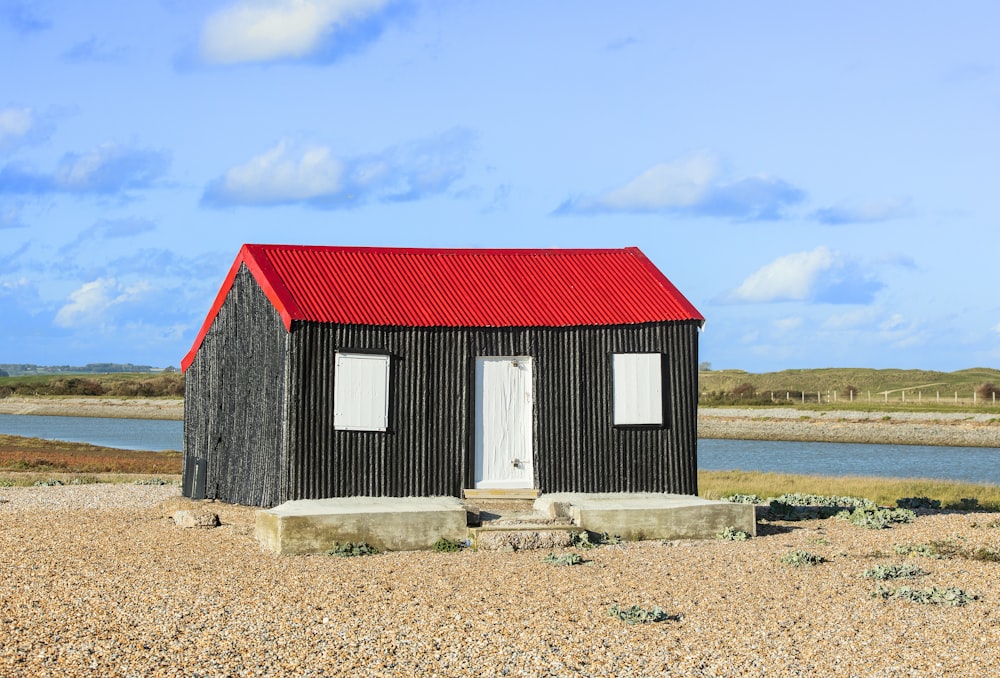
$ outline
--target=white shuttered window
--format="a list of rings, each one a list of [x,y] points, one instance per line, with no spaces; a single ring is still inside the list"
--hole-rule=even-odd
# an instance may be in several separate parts
[[[614,426],[640,425],[663,425],[663,407],[661,353],[646,353],[644,354],[613,354],[614,415]]]
[[[336,357],[335,390],[334,399],[334,428],[340,430],[383,431],[387,430],[389,397],[389,356],[385,355],[344,353],[337,352]]]

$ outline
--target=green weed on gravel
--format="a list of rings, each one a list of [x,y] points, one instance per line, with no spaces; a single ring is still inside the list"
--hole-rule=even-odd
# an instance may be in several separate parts
[[[930,558],[939,559],[943,557],[934,546],[926,544],[908,544],[906,545],[895,545],[894,550],[897,554],[904,555],[917,555]]]
[[[868,508],[860,508],[853,511],[842,511],[838,513],[837,517],[858,526],[868,529],[887,529],[893,524],[908,523],[915,519],[915,512],[904,508],[890,509]]]
[[[808,566],[814,566],[828,561],[823,557],[804,550],[796,550],[783,555],[780,560],[784,563],[795,567]]]
[[[364,542],[348,542],[340,543],[334,542],[333,548],[327,551],[326,555],[341,557],[348,557],[374,555],[379,553],[378,549]]]
[[[914,565],[907,563],[902,564],[881,565],[870,568],[863,573],[861,577],[882,581],[917,577],[926,574],[924,570]]]
[[[462,542],[442,537],[433,545],[434,552],[458,552],[466,545]]]
[[[554,553],[550,553],[541,561],[545,563],[558,566],[570,566],[582,564],[584,562],[582,557],[576,553],[568,553],[556,556]]]
[[[757,494],[732,494],[721,498],[723,500],[731,503],[750,504],[759,504],[764,502]]]
[[[647,610],[637,605],[625,608],[615,604],[609,608],[608,615],[617,618],[629,624],[652,623],[665,621],[669,620],[674,621],[679,621],[683,618],[680,614],[673,615],[669,615],[663,610],[657,606]]]
[[[961,589],[953,587],[933,587],[922,589],[915,589],[908,587],[902,587],[895,589],[881,585],[872,593],[872,597],[887,600],[892,598],[911,601],[915,603],[956,606],[962,606],[979,599],[978,595],[967,593]]]
[[[729,541],[745,541],[750,539],[751,535],[744,531],[728,526],[716,537],[720,540]]]

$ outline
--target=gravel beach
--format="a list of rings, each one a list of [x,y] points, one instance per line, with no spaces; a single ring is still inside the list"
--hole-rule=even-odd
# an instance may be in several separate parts
[[[949,540],[966,548],[1000,548],[1000,522],[990,514],[929,515],[888,530],[866,530],[836,519],[760,525],[761,536],[745,542],[638,542],[583,551],[584,565],[560,567],[542,563],[543,552],[394,553],[346,559],[325,556],[279,557],[262,551],[252,535],[253,509],[198,502],[221,515],[221,528],[184,530],[170,519],[174,510],[197,505],[177,496],[176,486],[88,485],[0,490],[0,676],[330,676],[334,675],[543,676],[948,676],[988,674],[1000,659],[1000,564],[955,557],[940,559],[895,554],[893,546]],[[981,598],[961,608],[871,597],[879,584],[861,576],[869,567],[906,562],[918,565],[928,574],[889,586],[958,587]],[[662,608],[672,618],[658,623],[628,625],[607,612],[614,605]],[[798,548],[830,560],[812,567],[791,567],[779,559]]]

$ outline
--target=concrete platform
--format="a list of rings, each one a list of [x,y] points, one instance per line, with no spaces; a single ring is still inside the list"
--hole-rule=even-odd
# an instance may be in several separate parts
[[[370,497],[289,501],[271,509],[257,511],[256,517],[256,537],[264,547],[279,554],[299,554],[322,553],[332,548],[334,542],[365,542],[381,550],[397,551],[430,549],[442,537],[454,540],[464,540],[467,536],[466,510],[458,498],[449,497],[413,498]]]
[[[754,505],[706,500],[695,496],[653,493],[554,493],[542,495],[535,502],[535,510],[552,517],[569,517],[576,526],[590,532],[617,535],[628,540],[657,539],[697,539],[714,538],[728,526],[756,536],[756,519]]]

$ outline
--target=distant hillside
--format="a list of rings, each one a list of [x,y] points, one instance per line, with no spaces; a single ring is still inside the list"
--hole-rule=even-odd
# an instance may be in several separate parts
[[[971,400],[976,391],[982,399],[985,385],[994,384],[1000,386],[1000,370],[989,368],[974,368],[951,372],[915,370],[850,368],[828,368],[824,369],[807,369],[755,374],[739,370],[699,371],[699,387],[702,401],[737,399],[758,400],[785,399],[787,393],[794,400],[804,393],[807,401],[817,402],[817,394],[822,394],[824,403],[836,398],[838,402],[848,401],[852,389],[856,400],[867,400],[870,392],[872,400],[902,400],[904,391],[906,400],[941,398],[954,399],[956,391],[960,400]]]
[[[93,363],[83,366],[43,366],[31,364],[0,364],[0,376],[14,376],[53,374],[101,374],[124,373],[156,373],[166,371],[170,371],[175,368],[158,368],[146,365],[103,363]]]

